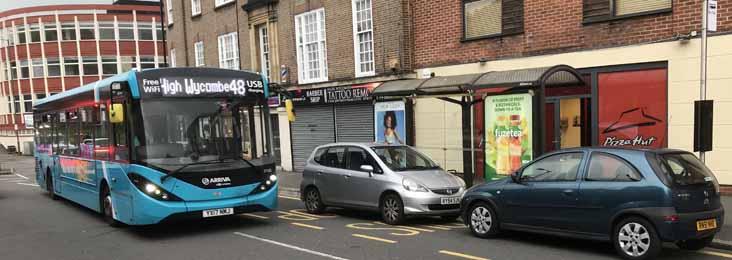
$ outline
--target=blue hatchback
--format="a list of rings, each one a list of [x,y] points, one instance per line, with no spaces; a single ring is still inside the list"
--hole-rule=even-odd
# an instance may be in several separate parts
[[[663,242],[675,242],[681,249],[698,250],[708,245],[723,224],[724,210],[720,202],[719,185],[711,171],[691,153],[678,150],[641,150],[606,148],[579,148],[549,153],[527,164],[505,179],[476,186],[467,191],[461,202],[463,218],[474,235],[483,238],[494,237],[502,229],[532,232],[612,242],[618,253],[626,259],[646,259],[655,257],[661,250]]]

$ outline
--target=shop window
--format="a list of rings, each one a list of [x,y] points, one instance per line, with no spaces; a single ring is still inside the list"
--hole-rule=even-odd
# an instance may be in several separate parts
[[[464,32],[463,39],[468,40],[494,36],[514,34],[523,32],[523,0],[463,0],[463,16]]]
[[[32,74],[33,78],[41,78],[45,77],[44,66],[44,62],[42,58],[35,58],[37,59],[32,59],[31,65],[32,69]]]
[[[79,23],[79,38],[82,40],[93,40],[96,38],[94,26],[94,23],[90,22],[81,22],[83,23]]]
[[[60,59],[58,58],[48,58],[47,61],[47,69],[48,77],[54,77],[61,76],[61,70]]]
[[[119,22],[118,24],[119,38],[121,40],[134,40],[135,38],[134,28],[134,24],[129,22]]]
[[[575,181],[583,157],[583,153],[563,153],[541,159],[523,169],[521,176],[521,180],[528,182],[552,182]]]
[[[299,83],[314,83],[328,80],[328,75],[325,32],[326,32],[325,23],[325,10],[322,8],[295,16],[296,40],[296,47],[299,77],[298,78]]]
[[[624,160],[613,155],[596,152],[592,154],[586,180],[591,181],[639,181],[641,178],[640,174],[628,163]]]
[[[69,76],[80,75],[79,63],[79,59],[75,57],[64,57],[64,71],[66,76]]]
[[[97,57],[82,57],[83,67],[83,74],[86,76],[92,76],[97,75],[99,74],[98,61]]]
[[[218,48],[220,60],[219,68],[238,70],[240,68],[239,63],[239,49],[237,37],[238,33],[233,32],[218,37]]]
[[[196,67],[198,67],[205,66],[204,53],[204,46],[203,41],[199,41],[194,44],[195,59],[195,63]]]
[[[99,36],[100,40],[114,40],[116,39],[115,35],[115,31],[114,22],[99,22]]]
[[[672,12],[672,0],[583,0],[583,14],[584,22],[589,22],[604,21],[619,18],[658,13],[668,12]]]
[[[353,0],[352,2],[354,27],[355,57],[356,65],[355,69],[357,77],[362,76],[369,76],[374,75],[374,53],[373,46],[374,38],[373,30],[372,7],[371,0]]]
[[[72,21],[71,23],[65,23],[61,24],[61,26],[62,40],[67,41],[75,41],[77,38],[76,27],[75,25]]]
[[[49,42],[54,42],[58,40],[58,27],[56,23],[44,23],[44,41]]]
[[[116,57],[102,57],[102,74],[105,75],[114,75],[118,74],[117,67],[117,61]]]

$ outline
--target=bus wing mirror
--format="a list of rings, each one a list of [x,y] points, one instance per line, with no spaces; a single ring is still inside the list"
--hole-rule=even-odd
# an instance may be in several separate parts
[[[124,111],[123,104],[111,104],[111,106],[109,110],[109,121],[112,123],[120,123],[124,122]]]

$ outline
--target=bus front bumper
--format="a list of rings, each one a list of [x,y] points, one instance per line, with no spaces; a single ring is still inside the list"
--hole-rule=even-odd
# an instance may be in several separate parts
[[[149,197],[142,193],[137,194],[144,198],[137,200],[134,209],[134,219],[132,225],[149,225],[161,223],[175,222],[187,220],[204,219],[203,212],[209,210],[231,208],[233,209],[233,214],[226,214],[231,215],[253,212],[271,211],[277,207],[277,198],[278,184],[275,184],[272,188],[264,192],[240,197],[230,198],[217,200],[174,202],[169,202],[159,201]]]

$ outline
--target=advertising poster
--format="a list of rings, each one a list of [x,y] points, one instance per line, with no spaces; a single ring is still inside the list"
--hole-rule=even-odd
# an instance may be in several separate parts
[[[663,148],[667,146],[667,74],[666,69],[648,70],[606,73],[599,74],[598,85],[599,118],[599,136],[598,144],[602,146],[616,146],[651,148]],[[629,95],[627,91],[618,90],[632,90],[633,95]]]
[[[375,139],[376,143],[387,144],[406,144],[406,136],[405,103],[401,101],[396,101],[394,102],[379,102],[375,104],[375,118],[374,122],[375,126]]]
[[[524,164],[532,160],[533,153],[532,144],[533,139],[532,124],[532,96],[528,94],[514,94],[510,95],[490,96],[485,99],[486,158],[485,179],[490,180],[500,178],[510,174],[520,167]]]

